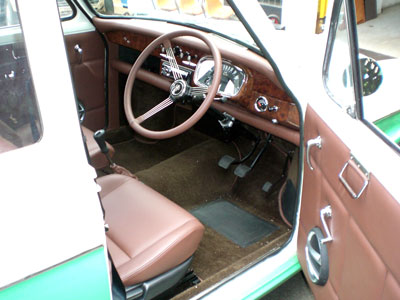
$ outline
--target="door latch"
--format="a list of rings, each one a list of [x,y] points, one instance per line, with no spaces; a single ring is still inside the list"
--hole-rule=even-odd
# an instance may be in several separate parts
[[[317,137],[313,139],[311,139],[307,141],[306,150],[306,157],[307,163],[310,169],[313,171],[314,169],[311,163],[310,158],[310,149],[312,146],[316,146],[319,149],[323,148],[322,147],[322,140],[320,136]]]

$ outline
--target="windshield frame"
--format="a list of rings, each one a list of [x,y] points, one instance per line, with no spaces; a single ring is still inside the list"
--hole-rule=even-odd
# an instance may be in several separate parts
[[[233,42],[238,44],[254,52],[259,55],[263,55],[261,49],[256,47],[257,43],[248,31],[245,25],[242,20],[237,14],[234,8],[230,5],[230,1],[228,0],[227,3],[233,10],[237,18],[237,21],[241,23],[247,33],[249,33],[249,38],[252,39],[255,45],[252,45],[238,38],[232,37],[225,33],[211,29],[211,28],[199,25],[200,24],[182,22],[177,20],[160,18],[149,17],[142,15],[109,15],[100,13],[90,4],[89,0],[82,0],[93,14],[98,17],[104,19],[130,20],[143,20],[163,22],[171,24],[183,26],[194,29],[217,35],[222,38]]]

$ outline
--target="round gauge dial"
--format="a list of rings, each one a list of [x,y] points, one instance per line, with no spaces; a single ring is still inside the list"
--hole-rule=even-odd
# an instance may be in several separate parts
[[[265,112],[268,108],[268,101],[265,97],[261,96],[257,98],[254,105],[256,110],[260,112]]]
[[[231,97],[236,96],[240,91],[246,79],[246,74],[241,68],[237,67],[226,61],[223,61],[222,66],[222,73],[221,80],[218,92],[219,94],[224,96]],[[212,59],[207,57],[200,60],[195,71],[194,82],[198,85],[206,86],[210,86],[213,79],[214,69],[214,62]]]

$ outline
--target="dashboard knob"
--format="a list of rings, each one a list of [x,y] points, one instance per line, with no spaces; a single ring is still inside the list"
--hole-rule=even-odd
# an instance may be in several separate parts
[[[259,112],[263,112],[267,111],[268,107],[268,100],[263,96],[259,96],[256,100],[254,105],[256,110]]]
[[[190,54],[190,52],[186,51],[185,54],[186,58],[187,56],[187,61],[189,61],[190,62],[192,58]]]
[[[175,55],[175,56],[179,56],[183,53],[182,49],[178,46],[175,46],[173,50]]]

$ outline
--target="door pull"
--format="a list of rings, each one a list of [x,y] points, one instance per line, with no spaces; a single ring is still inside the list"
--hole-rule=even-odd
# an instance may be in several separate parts
[[[364,191],[367,186],[369,182],[369,173],[358,161],[353,155],[350,155],[350,160],[346,162],[346,163],[339,174],[339,178],[347,190],[354,199],[358,199]],[[359,176],[363,181],[362,185],[360,185],[358,193],[357,191],[356,193],[344,176],[344,173],[347,168],[353,169],[357,175],[352,175],[355,176]]]
[[[310,158],[310,149],[312,146],[316,146],[319,149],[323,148],[322,147],[322,140],[320,136],[317,137],[313,139],[311,139],[307,141],[306,150],[306,157],[307,163],[310,169],[311,170],[313,171],[314,169],[311,163]]]
[[[333,240],[333,238],[328,227],[326,222],[326,218],[331,218],[332,216],[332,210],[330,205],[329,205],[322,209],[321,208],[320,215],[321,221],[323,225],[324,230],[326,234],[326,237],[321,240],[321,243],[324,244],[328,242],[332,242]]]

